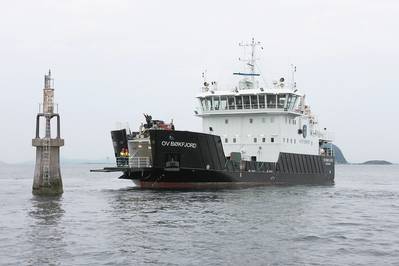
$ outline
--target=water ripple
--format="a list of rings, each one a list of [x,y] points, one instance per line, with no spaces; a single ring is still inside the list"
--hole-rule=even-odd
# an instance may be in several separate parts
[[[94,166],[77,165],[63,168],[65,194],[61,197],[55,198],[32,197],[30,193],[32,180],[26,168],[12,170],[11,176],[3,169],[0,174],[0,264],[20,265],[237,265],[397,265],[399,261],[399,210],[399,167],[376,168],[357,166],[338,166],[335,186],[314,186],[270,187],[229,190],[199,191],[157,191],[136,189],[131,183],[105,174],[92,174],[87,171]]]

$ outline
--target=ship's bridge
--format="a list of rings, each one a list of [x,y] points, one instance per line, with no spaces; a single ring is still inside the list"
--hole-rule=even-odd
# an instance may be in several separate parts
[[[200,94],[196,97],[200,103],[195,112],[196,116],[204,116],[220,114],[226,115],[227,114],[263,113],[288,113],[299,116],[303,113],[301,106],[301,101],[302,95],[290,89],[280,88],[264,90],[262,87],[258,89],[249,89],[230,91],[207,90]]]
[[[198,105],[195,114],[202,118],[202,124],[203,132],[220,136],[223,143],[225,155],[230,156],[234,153],[240,153],[243,159],[267,162],[276,162],[282,152],[286,153],[316,155],[320,154],[320,143],[328,142],[330,138],[326,136],[325,132],[318,131],[318,121],[305,101],[305,95],[298,91],[295,80],[296,67],[292,65],[292,75],[288,83],[283,76],[277,81],[272,81],[272,86],[262,87],[258,81],[259,73],[255,72],[256,59],[255,47],[260,44],[252,39],[251,43],[240,45],[251,47],[251,53],[248,59],[239,59],[245,63],[245,70],[241,72],[232,73],[239,78],[237,85],[229,90],[219,90],[215,81],[208,82],[204,71],[202,76],[204,80],[201,92],[197,95]]]

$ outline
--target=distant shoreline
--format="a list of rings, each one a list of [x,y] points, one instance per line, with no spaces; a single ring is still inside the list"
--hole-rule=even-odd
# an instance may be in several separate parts
[[[396,165],[399,163],[393,163],[388,161],[382,160],[370,160],[365,162],[359,163],[346,163],[349,165]],[[336,164],[339,165],[343,165],[341,164]]]
[[[365,162],[361,163],[364,165],[392,165],[393,163],[383,160],[370,160]]]

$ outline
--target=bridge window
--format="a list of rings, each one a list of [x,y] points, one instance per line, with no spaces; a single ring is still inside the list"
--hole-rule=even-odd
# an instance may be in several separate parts
[[[266,138],[262,138],[262,141],[263,143],[266,142]]]
[[[233,143],[236,143],[236,138],[233,138]]]
[[[235,101],[234,96],[228,96],[228,108],[232,110],[236,109],[235,108]]]
[[[219,102],[219,97],[213,97],[214,110],[219,110],[219,106],[220,100]]]
[[[200,100],[201,104],[202,110],[205,111],[207,110],[206,105],[206,100],[204,99],[202,99]]]
[[[257,138],[254,138],[253,141],[255,143],[257,143]]]
[[[251,99],[251,105],[252,109],[258,109],[258,99],[257,95],[252,95],[250,101]]]
[[[236,106],[237,109],[241,109],[243,108],[242,97],[240,96],[235,96]]]
[[[229,121],[227,120],[229,119],[225,119],[225,124],[228,124]]]
[[[276,95],[271,94],[267,94],[266,96],[267,102],[267,107],[270,108],[276,108]]]
[[[252,125],[253,121],[253,118],[250,118],[249,120],[249,124],[250,122]]]
[[[250,99],[248,95],[244,95],[246,96],[243,96],[243,101],[245,110],[246,109],[250,109]]]
[[[293,109],[297,109],[299,106],[300,100],[300,96],[295,95],[295,100],[293,100],[293,104],[291,105],[293,105]]]
[[[296,95],[288,94],[287,103],[287,107],[290,111],[291,110],[294,108],[297,96]]]
[[[211,97],[208,97],[206,98],[207,110],[213,110],[213,106],[212,99]]]
[[[263,108],[261,109],[265,108],[265,96],[266,95],[262,94],[258,96],[259,100],[259,108]]]
[[[274,143],[274,137],[271,137],[271,142]]]
[[[220,101],[220,110],[226,110],[227,108],[227,97],[225,96],[221,96]]]
[[[284,94],[280,94],[282,95],[278,95],[277,98],[278,108],[284,108],[285,106],[286,99],[286,95]]]
[[[225,138],[225,143],[228,143],[228,138]]]
[[[294,109],[296,105],[297,99],[300,98],[296,95],[294,95],[292,96],[291,109]]]

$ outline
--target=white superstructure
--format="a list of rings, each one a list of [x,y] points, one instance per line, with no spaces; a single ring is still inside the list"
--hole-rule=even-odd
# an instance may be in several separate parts
[[[252,160],[273,162],[277,161],[280,152],[303,154],[319,155],[321,151],[319,143],[331,141],[325,129],[319,130],[316,118],[305,101],[305,95],[299,92],[293,78],[289,85],[282,77],[279,81],[274,81],[272,86],[268,88],[260,86],[257,79],[260,74],[255,73],[255,47],[260,44],[252,39],[251,43],[241,45],[251,47],[251,53],[249,59],[245,60],[249,72],[243,73],[233,73],[241,77],[237,87],[227,90],[219,90],[215,82],[208,83],[205,79],[201,94],[196,97],[199,102],[199,106],[195,112],[202,119],[203,132],[221,136],[226,157],[233,152],[239,152],[244,160]],[[293,67],[293,75],[295,70]]]

